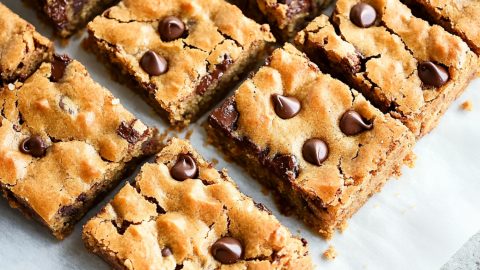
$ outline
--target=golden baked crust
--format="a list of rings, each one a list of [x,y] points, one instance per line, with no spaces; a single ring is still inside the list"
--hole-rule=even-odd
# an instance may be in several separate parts
[[[480,21],[478,17],[480,8],[480,2],[476,0],[464,0],[460,1],[444,0],[412,0],[409,2],[414,2],[421,5],[426,12],[431,16],[436,23],[440,24],[461,37],[466,41],[477,54],[480,54]]]
[[[23,210],[39,219],[59,238],[63,238],[88,208],[96,197],[120,180],[129,163],[147,154],[151,154],[158,148],[157,131],[144,125],[130,113],[106,90],[92,80],[84,67],[78,61],[71,61],[67,66],[62,78],[56,83],[51,81],[52,63],[45,63],[24,83],[11,84],[0,91],[0,109],[1,113],[0,136],[0,187],[13,206],[22,206]],[[47,150],[44,156],[38,157],[21,152],[21,143],[33,136],[41,136]]]
[[[378,13],[376,24],[368,28],[359,28],[350,19],[350,12],[353,6],[361,2],[357,0],[339,0],[333,18],[333,26],[325,16],[318,17],[303,31],[296,37],[296,44],[314,59],[316,54],[323,53],[331,63],[318,58],[314,61],[323,66],[346,79],[384,112],[388,112],[408,126],[418,138],[430,132],[437,124],[440,118],[454,99],[461,94],[477,69],[478,58],[459,37],[450,34],[438,25],[431,25],[423,20],[413,16],[409,8],[397,0],[382,0],[362,1],[373,6]],[[447,68],[450,78],[446,84],[438,88],[425,85],[418,75],[418,64],[429,60]]]
[[[53,51],[53,44],[47,39],[36,32],[34,26],[24,20],[0,3],[0,85],[2,82],[12,82],[18,79],[23,80],[27,78],[41,63],[41,62],[50,58]]]
[[[204,1],[200,0],[156,0],[152,1],[125,0],[109,10],[89,24],[90,44],[98,54],[115,64],[118,69],[131,78],[140,87],[151,103],[167,116],[172,124],[184,125],[208,107],[210,92],[224,92],[223,85],[228,81],[235,81],[247,66],[256,60],[256,55],[263,50],[267,42],[273,42],[274,38],[269,31],[268,25],[260,25],[242,15],[238,8],[221,0]],[[169,16],[175,16],[186,22],[186,36],[168,42],[162,41],[158,29],[159,22]],[[154,51],[168,61],[168,72],[158,76],[151,76],[141,68],[140,60],[147,51]],[[219,79],[208,80],[219,66],[224,65],[226,60],[230,62],[226,71],[222,73]]]
[[[305,241],[294,237],[262,205],[257,204],[240,192],[224,170],[218,171],[195,151],[188,142],[173,138],[157,156],[155,162],[145,164],[133,185],[127,184],[101,212],[84,226],[83,239],[88,249],[106,259],[116,269],[175,269],[182,264],[184,269],[259,269],[312,269],[311,261]],[[243,244],[243,258],[231,266],[223,265],[211,255],[211,247],[218,239],[225,236],[234,237]],[[169,172],[180,154],[189,154],[194,160],[199,171],[199,179],[175,180]],[[161,256],[164,248],[169,248],[173,256]]]
[[[226,111],[221,107],[213,112],[209,119],[215,132],[222,132],[242,146],[238,149],[258,158],[256,166],[273,173],[278,178],[286,180],[283,186],[270,179],[273,183],[267,183],[280,191],[281,195],[294,202],[298,214],[322,233],[329,235],[333,229],[341,224],[342,219],[348,218],[352,213],[341,216],[367,199],[367,194],[360,196],[355,195],[364,190],[370,195],[376,192],[387,179],[398,172],[414,143],[413,134],[398,121],[374,108],[364,97],[341,82],[320,72],[316,66],[289,43],[282,49],[276,50],[270,58],[268,65],[260,69],[253,78],[247,80],[239,88],[232,99],[238,119],[228,127],[220,120]],[[343,114],[352,109],[373,124],[373,128],[355,136],[346,136],[338,126]],[[319,167],[307,161],[302,153],[302,148],[305,142],[313,138],[318,138],[326,142],[329,150],[328,158]],[[301,105],[301,110],[295,117],[285,120],[277,116],[271,101],[274,94],[297,98]],[[289,162],[278,161],[277,157],[288,157]],[[308,207],[318,212],[311,217]],[[238,160],[241,153],[229,153]],[[223,144],[224,138],[217,139],[216,143]]]

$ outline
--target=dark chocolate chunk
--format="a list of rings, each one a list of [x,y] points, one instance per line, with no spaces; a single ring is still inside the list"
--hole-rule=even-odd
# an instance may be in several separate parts
[[[129,143],[134,144],[139,141],[142,135],[136,130],[133,127],[134,123],[138,120],[134,120],[131,124],[126,123],[128,122],[122,121],[120,125],[117,129],[117,134],[121,137],[128,141]]]
[[[239,117],[239,113],[236,108],[236,104],[233,98],[228,98],[220,107],[214,110],[211,114],[209,118],[209,122],[214,126],[216,126],[228,132],[231,132],[236,129],[236,124]]]
[[[241,243],[237,239],[230,237],[222,237],[213,244],[211,248],[211,252],[214,258],[218,261],[224,264],[233,264],[240,260],[243,254],[243,247]]]
[[[162,257],[167,257],[172,255],[173,254],[170,248],[166,247],[161,250]]]
[[[168,63],[165,58],[164,58],[153,51],[147,51],[142,57],[140,60],[140,64],[143,70],[149,74],[149,75],[156,76],[161,75],[167,72],[168,70]]]
[[[359,27],[366,28],[372,26],[375,22],[377,15],[377,13],[375,9],[371,5],[364,3],[359,3],[352,7],[350,14],[350,19],[353,23]]]
[[[418,69],[418,73],[421,80],[424,84],[429,86],[440,87],[444,85],[449,79],[449,75],[448,71],[445,67],[436,64],[430,61],[426,61],[428,62],[423,62],[419,64]]]
[[[368,122],[357,112],[353,110],[348,110],[350,111],[345,112],[342,117],[340,121],[340,128],[343,133],[348,136],[352,136],[357,135],[365,131],[370,130],[373,128],[373,124]]]
[[[26,139],[21,143],[19,148],[22,153],[32,155],[30,156],[37,157],[42,157],[44,156],[46,152],[47,146],[43,139],[39,136],[37,134]]]
[[[302,152],[304,159],[308,162],[314,165],[320,166],[328,157],[329,153],[328,145],[322,140],[317,138],[313,138],[306,141],[303,147]]]
[[[53,82],[58,82],[63,78],[65,71],[65,70],[68,65],[68,64],[73,60],[66,55],[54,55],[53,60],[51,64],[51,75],[50,80]]]
[[[203,95],[207,90],[212,83],[222,78],[224,74],[233,62],[233,60],[227,55],[225,55],[223,60],[222,63],[216,65],[214,70],[210,72],[210,73],[202,77],[197,87],[196,88],[196,93]]]
[[[298,174],[299,168],[298,162],[297,159],[294,155],[276,155],[272,160],[270,163],[273,168],[272,168],[276,175],[282,176],[289,175],[289,173],[291,177],[296,178]]]
[[[174,164],[170,170],[170,173],[173,178],[178,181],[183,181],[187,179],[194,179],[198,177],[199,172],[196,164],[195,161],[191,155],[187,154],[180,154],[177,159],[176,163]]]
[[[289,119],[294,117],[300,112],[301,106],[299,100],[293,97],[288,97],[277,94],[273,94],[271,98],[274,106],[274,109],[276,113],[280,118],[285,119]]]
[[[163,41],[172,41],[177,39],[181,37],[185,34],[186,28],[184,23],[178,18],[173,16],[169,16],[162,20],[159,25],[158,30]]]

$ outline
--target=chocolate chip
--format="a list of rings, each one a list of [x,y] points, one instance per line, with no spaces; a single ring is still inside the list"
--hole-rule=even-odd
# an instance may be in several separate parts
[[[167,257],[172,255],[173,254],[170,248],[166,247],[161,250],[162,257]]]
[[[186,28],[184,23],[178,18],[173,16],[169,16],[162,20],[159,25],[158,30],[163,41],[172,41],[181,37],[184,35]]]
[[[150,75],[155,76],[161,75],[167,72],[168,68],[168,64],[165,58],[164,58],[153,51],[147,51],[142,57],[140,61],[140,66],[141,64],[142,69]]]
[[[234,98],[228,98],[220,107],[214,110],[211,114],[209,118],[209,122],[212,126],[216,126],[228,132],[230,132],[236,129],[236,124],[239,117],[239,113],[236,108],[236,103]]]
[[[350,19],[353,23],[359,27],[366,28],[372,26],[375,22],[377,16],[377,12],[376,11],[371,5],[364,3],[359,3],[352,7],[351,11],[350,12]]]
[[[300,111],[301,107],[299,100],[293,97],[288,97],[277,94],[273,94],[271,98],[274,106],[274,109],[276,113],[280,118],[284,119],[288,119],[292,118],[297,115]]]
[[[63,78],[65,71],[65,70],[68,65],[72,60],[66,55],[54,55],[53,60],[51,63],[51,75],[50,80],[53,82],[58,82]]]
[[[117,134],[131,144],[134,144],[138,142],[142,136],[138,131],[133,128],[134,123],[138,120],[135,120],[131,122],[133,123],[128,124],[127,122],[123,121],[122,121],[120,125],[117,129]]]
[[[420,78],[424,84],[429,86],[440,87],[444,85],[449,79],[449,75],[448,71],[445,67],[436,64],[430,61],[426,61],[428,62],[423,62],[418,65],[418,73]]]
[[[200,95],[202,95],[206,93],[208,89],[212,84],[214,82],[220,80],[231,65],[234,61],[231,59],[229,55],[224,55],[224,60],[220,63],[216,65],[215,64],[215,69],[210,72],[206,75],[202,77],[199,83],[196,88],[196,93]]]
[[[170,170],[170,173],[173,178],[178,181],[183,181],[187,179],[194,179],[198,177],[198,169],[196,164],[195,161],[191,155],[187,154],[180,154],[177,159],[176,163],[174,164]]]
[[[298,177],[298,172],[299,170],[297,158],[293,155],[277,155],[271,160],[271,164],[272,168],[276,175],[282,176],[290,176],[294,178]]]
[[[371,130],[373,128],[373,124],[368,122],[357,112],[353,110],[348,110],[350,111],[345,112],[342,117],[340,121],[340,128],[343,133],[348,136],[352,136],[357,135],[367,130]]]
[[[222,237],[213,244],[211,248],[211,252],[214,258],[218,261],[224,264],[233,264],[240,260],[243,254],[243,248],[241,243],[237,239],[230,237]]]
[[[317,138],[313,138],[306,141],[303,147],[302,152],[304,159],[308,162],[314,165],[320,166],[328,157],[329,153],[328,145],[322,140]]]
[[[45,155],[47,147],[45,143],[41,137],[37,135],[34,135],[24,140],[20,145],[20,151],[25,154],[28,154],[34,157],[42,157]]]

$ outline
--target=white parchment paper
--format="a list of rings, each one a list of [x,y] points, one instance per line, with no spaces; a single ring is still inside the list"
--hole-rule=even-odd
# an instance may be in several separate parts
[[[282,216],[271,199],[262,193],[260,186],[237,166],[224,161],[221,154],[211,146],[205,146],[205,134],[200,124],[206,117],[190,128],[193,132],[191,139],[193,144],[206,158],[219,160],[218,168],[226,167],[243,192],[268,206],[280,220],[296,234],[300,234],[309,241],[313,258],[318,269],[439,269],[480,227],[480,80],[476,80],[469,87],[466,92],[449,110],[438,128],[417,144],[415,151],[418,157],[415,169],[404,169],[404,175],[398,180],[391,180],[381,193],[374,197],[352,218],[346,231],[327,242],[318,237],[293,217]],[[39,224],[24,217],[16,210],[10,208],[4,199],[0,198],[0,269],[8,270],[37,269],[110,269],[103,261],[85,250],[81,241],[81,226],[105,204],[109,197],[86,216],[77,226],[72,236],[61,242],[57,241]],[[165,131],[167,126],[139,96],[127,88],[111,80],[108,72],[94,56],[81,48],[82,37],[76,36],[65,46],[57,43],[57,51],[67,53],[84,64],[95,80],[112,91],[126,107],[146,123]],[[40,32],[48,37],[52,36],[50,28],[39,21],[34,11],[25,7],[19,0],[1,0],[4,4],[35,25]],[[332,244],[339,255],[334,261],[324,261],[321,254]],[[474,112],[465,112],[459,109],[459,103],[470,99],[474,105]]]

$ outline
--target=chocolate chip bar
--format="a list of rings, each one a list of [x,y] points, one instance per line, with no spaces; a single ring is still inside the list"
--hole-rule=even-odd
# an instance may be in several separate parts
[[[473,51],[480,56],[480,21],[479,17],[480,11],[480,1],[476,0],[465,0],[461,1],[447,0],[408,0],[407,3],[412,6],[412,10],[421,10],[423,15],[436,23],[441,25],[453,33],[463,38],[463,40],[469,44]]]
[[[87,25],[88,22],[108,8],[118,2],[118,0],[42,0],[25,0],[32,6],[37,9],[46,20],[54,27],[55,31],[60,37],[67,38],[74,34]]]
[[[369,197],[378,192],[390,177],[399,175],[404,161],[409,161],[412,147],[415,140],[414,135],[398,121],[374,108],[362,95],[351,89],[342,82],[320,72],[317,66],[291,45],[287,44],[284,48],[274,51],[267,64],[252,77],[243,83],[231,98],[218,108],[213,111],[209,118],[208,133],[212,144],[220,147],[226,154],[245,168],[252,176],[276,191],[284,202],[303,220],[325,238],[330,238],[335,231],[362,206]]]
[[[267,208],[239,192],[226,170],[218,171],[195,151],[188,142],[173,138],[157,156],[154,163],[148,163],[143,166],[134,184],[128,183],[101,212],[84,226],[83,239],[87,248],[104,259],[115,269],[280,269],[313,269],[306,240],[293,237],[288,230],[280,224]]]
[[[266,21],[270,23],[278,36],[285,40],[287,40],[295,36],[295,34],[305,26],[305,23],[319,15],[323,9],[327,7],[333,0],[231,0],[229,1],[239,6],[245,14],[259,21]]]
[[[150,104],[174,126],[184,127],[197,118],[217,100],[223,96],[238,79],[240,75],[256,62],[257,56],[265,49],[267,44],[274,41],[267,25],[260,25],[242,15],[238,8],[221,0],[187,0],[167,1],[125,0],[109,10],[89,24],[89,47],[111,66],[114,73],[121,73],[120,78],[128,81],[141,92]]]
[[[18,80],[24,80],[36,70],[42,61],[50,59],[53,51],[53,44],[47,39],[36,32],[34,26],[24,20],[0,3],[0,85]]]
[[[324,16],[318,17],[303,31],[296,38],[296,44],[316,63],[322,68],[343,79],[367,97],[372,103],[383,111],[402,121],[419,138],[427,134],[436,127],[441,117],[453,102],[465,89],[477,70],[478,58],[460,38],[449,33],[437,25],[431,25],[427,22],[414,16],[409,8],[397,0],[368,1],[364,2],[357,0],[339,0],[331,22]]]
[[[92,80],[86,70],[80,63],[65,56],[55,56],[51,63],[43,63],[37,71],[23,83],[10,84],[0,90],[0,189],[12,207],[20,209],[23,213],[40,221],[59,239],[63,239],[72,230],[74,225],[102,194],[106,192],[118,182],[142,157],[155,153],[159,148],[157,130],[146,126],[122,107],[110,93]]]

